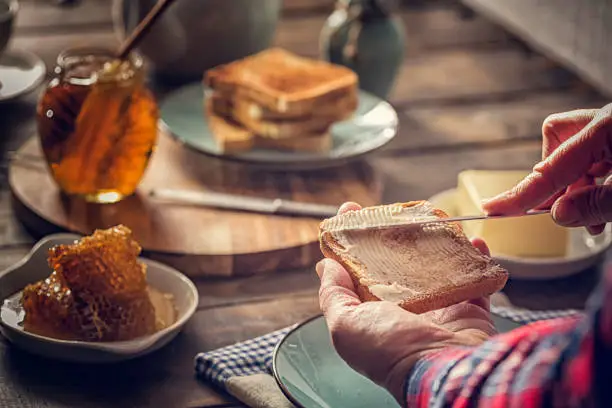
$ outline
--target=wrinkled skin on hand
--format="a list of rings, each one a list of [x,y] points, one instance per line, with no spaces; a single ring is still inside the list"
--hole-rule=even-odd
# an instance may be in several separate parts
[[[477,346],[496,333],[489,311],[489,298],[481,298],[458,304],[442,309],[418,315],[409,312],[390,302],[383,301],[371,302],[361,302],[357,295],[352,281],[347,271],[338,263],[330,259],[325,259],[318,264],[316,269],[321,281],[319,294],[320,304],[328,325],[334,347],[342,358],[353,368],[387,389],[402,405],[404,380],[419,358],[452,345]],[[340,213],[361,208],[357,204],[347,203],[340,208]],[[472,243],[484,253],[488,254],[488,250],[484,242],[477,240]]]
[[[544,122],[542,130],[543,138],[542,160],[535,166],[530,174],[514,188],[499,195],[483,204],[484,209],[490,214],[520,213],[533,208],[551,208],[552,215],[556,222],[563,226],[570,227],[586,226],[591,234],[598,234],[602,232],[606,223],[612,220],[612,178],[608,177],[601,186],[596,184],[596,179],[606,177],[612,168],[612,103],[600,109],[578,110],[550,115]]]

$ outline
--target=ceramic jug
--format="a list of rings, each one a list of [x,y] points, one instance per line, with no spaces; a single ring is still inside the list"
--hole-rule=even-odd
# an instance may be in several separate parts
[[[204,71],[217,65],[235,60],[260,51],[269,47],[273,39],[281,7],[282,0],[177,0],[156,23],[138,47],[138,51],[150,62],[155,73],[166,79],[182,81],[200,80]],[[121,40],[131,32],[150,10],[158,0],[113,0],[113,18],[116,32]]]
[[[402,22],[392,14],[397,7],[397,0],[338,0],[335,11],[328,18],[321,32],[320,43],[322,58],[332,62],[346,66],[354,70],[359,78],[360,88],[384,99],[389,95],[404,57],[405,32]]]

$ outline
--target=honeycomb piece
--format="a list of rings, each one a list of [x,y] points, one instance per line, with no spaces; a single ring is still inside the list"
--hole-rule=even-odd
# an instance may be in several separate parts
[[[131,231],[126,226],[119,226],[104,230],[96,230],[92,236],[82,238],[79,242],[72,245],[60,245],[51,249],[49,255],[49,266],[61,276],[74,293],[90,292],[103,295],[110,294],[116,295],[143,292],[146,288],[146,279],[145,266],[137,260],[141,249],[137,242],[132,239]]]
[[[139,262],[138,258],[141,248],[132,237],[132,232],[126,227],[121,225],[105,230],[99,230],[71,245],[60,245],[50,249],[48,262],[54,272],[46,279],[24,289],[22,301],[25,312],[25,328],[42,334],[50,332],[56,337],[71,339],[74,338],[89,341],[117,341],[130,339],[155,332],[155,310],[149,298],[147,289],[145,265]]]
[[[71,319],[71,311],[73,300],[71,291],[61,282],[58,274],[54,271],[48,278],[26,287],[23,292],[22,301],[23,306],[26,311],[25,329],[32,332],[46,336],[57,337],[68,339],[73,338],[67,328],[73,326]]]

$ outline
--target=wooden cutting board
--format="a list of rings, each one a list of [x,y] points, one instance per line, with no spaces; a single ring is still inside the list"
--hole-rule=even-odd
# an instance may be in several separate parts
[[[164,203],[149,197],[148,192],[153,188],[177,188],[215,191],[337,205],[349,200],[368,205],[379,204],[382,190],[372,169],[364,161],[332,169],[301,173],[266,172],[243,164],[224,161],[194,152],[184,147],[163,132],[146,174],[136,194],[116,204],[89,204],[80,199],[60,194],[43,160],[38,138],[34,137],[19,150],[10,167],[9,179],[17,215],[33,233],[40,236],[59,231],[70,231],[88,235],[98,228],[106,228],[122,223],[133,230],[135,237],[143,248],[143,255],[171,265],[192,277],[245,275],[312,265],[321,258],[317,236],[319,220],[314,218],[269,215]]]

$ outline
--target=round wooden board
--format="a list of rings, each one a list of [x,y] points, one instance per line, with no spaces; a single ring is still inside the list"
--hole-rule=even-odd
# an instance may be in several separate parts
[[[202,155],[185,148],[166,134],[161,132],[158,146],[146,174],[136,194],[119,203],[102,205],[85,203],[82,199],[61,195],[43,160],[38,138],[34,137],[22,146],[10,166],[10,183],[17,215],[28,228],[38,235],[61,231],[89,234],[96,229],[122,224],[132,229],[135,237],[143,248],[143,254],[174,266],[189,276],[226,276],[248,274],[313,265],[321,256],[318,243],[318,229],[319,219],[240,212],[166,203],[149,198],[151,188],[174,188],[216,191],[338,205],[349,200],[368,205],[379,204],[382,190],[372,169],[364,161],[323,171],[302,173],[268,172]]]

